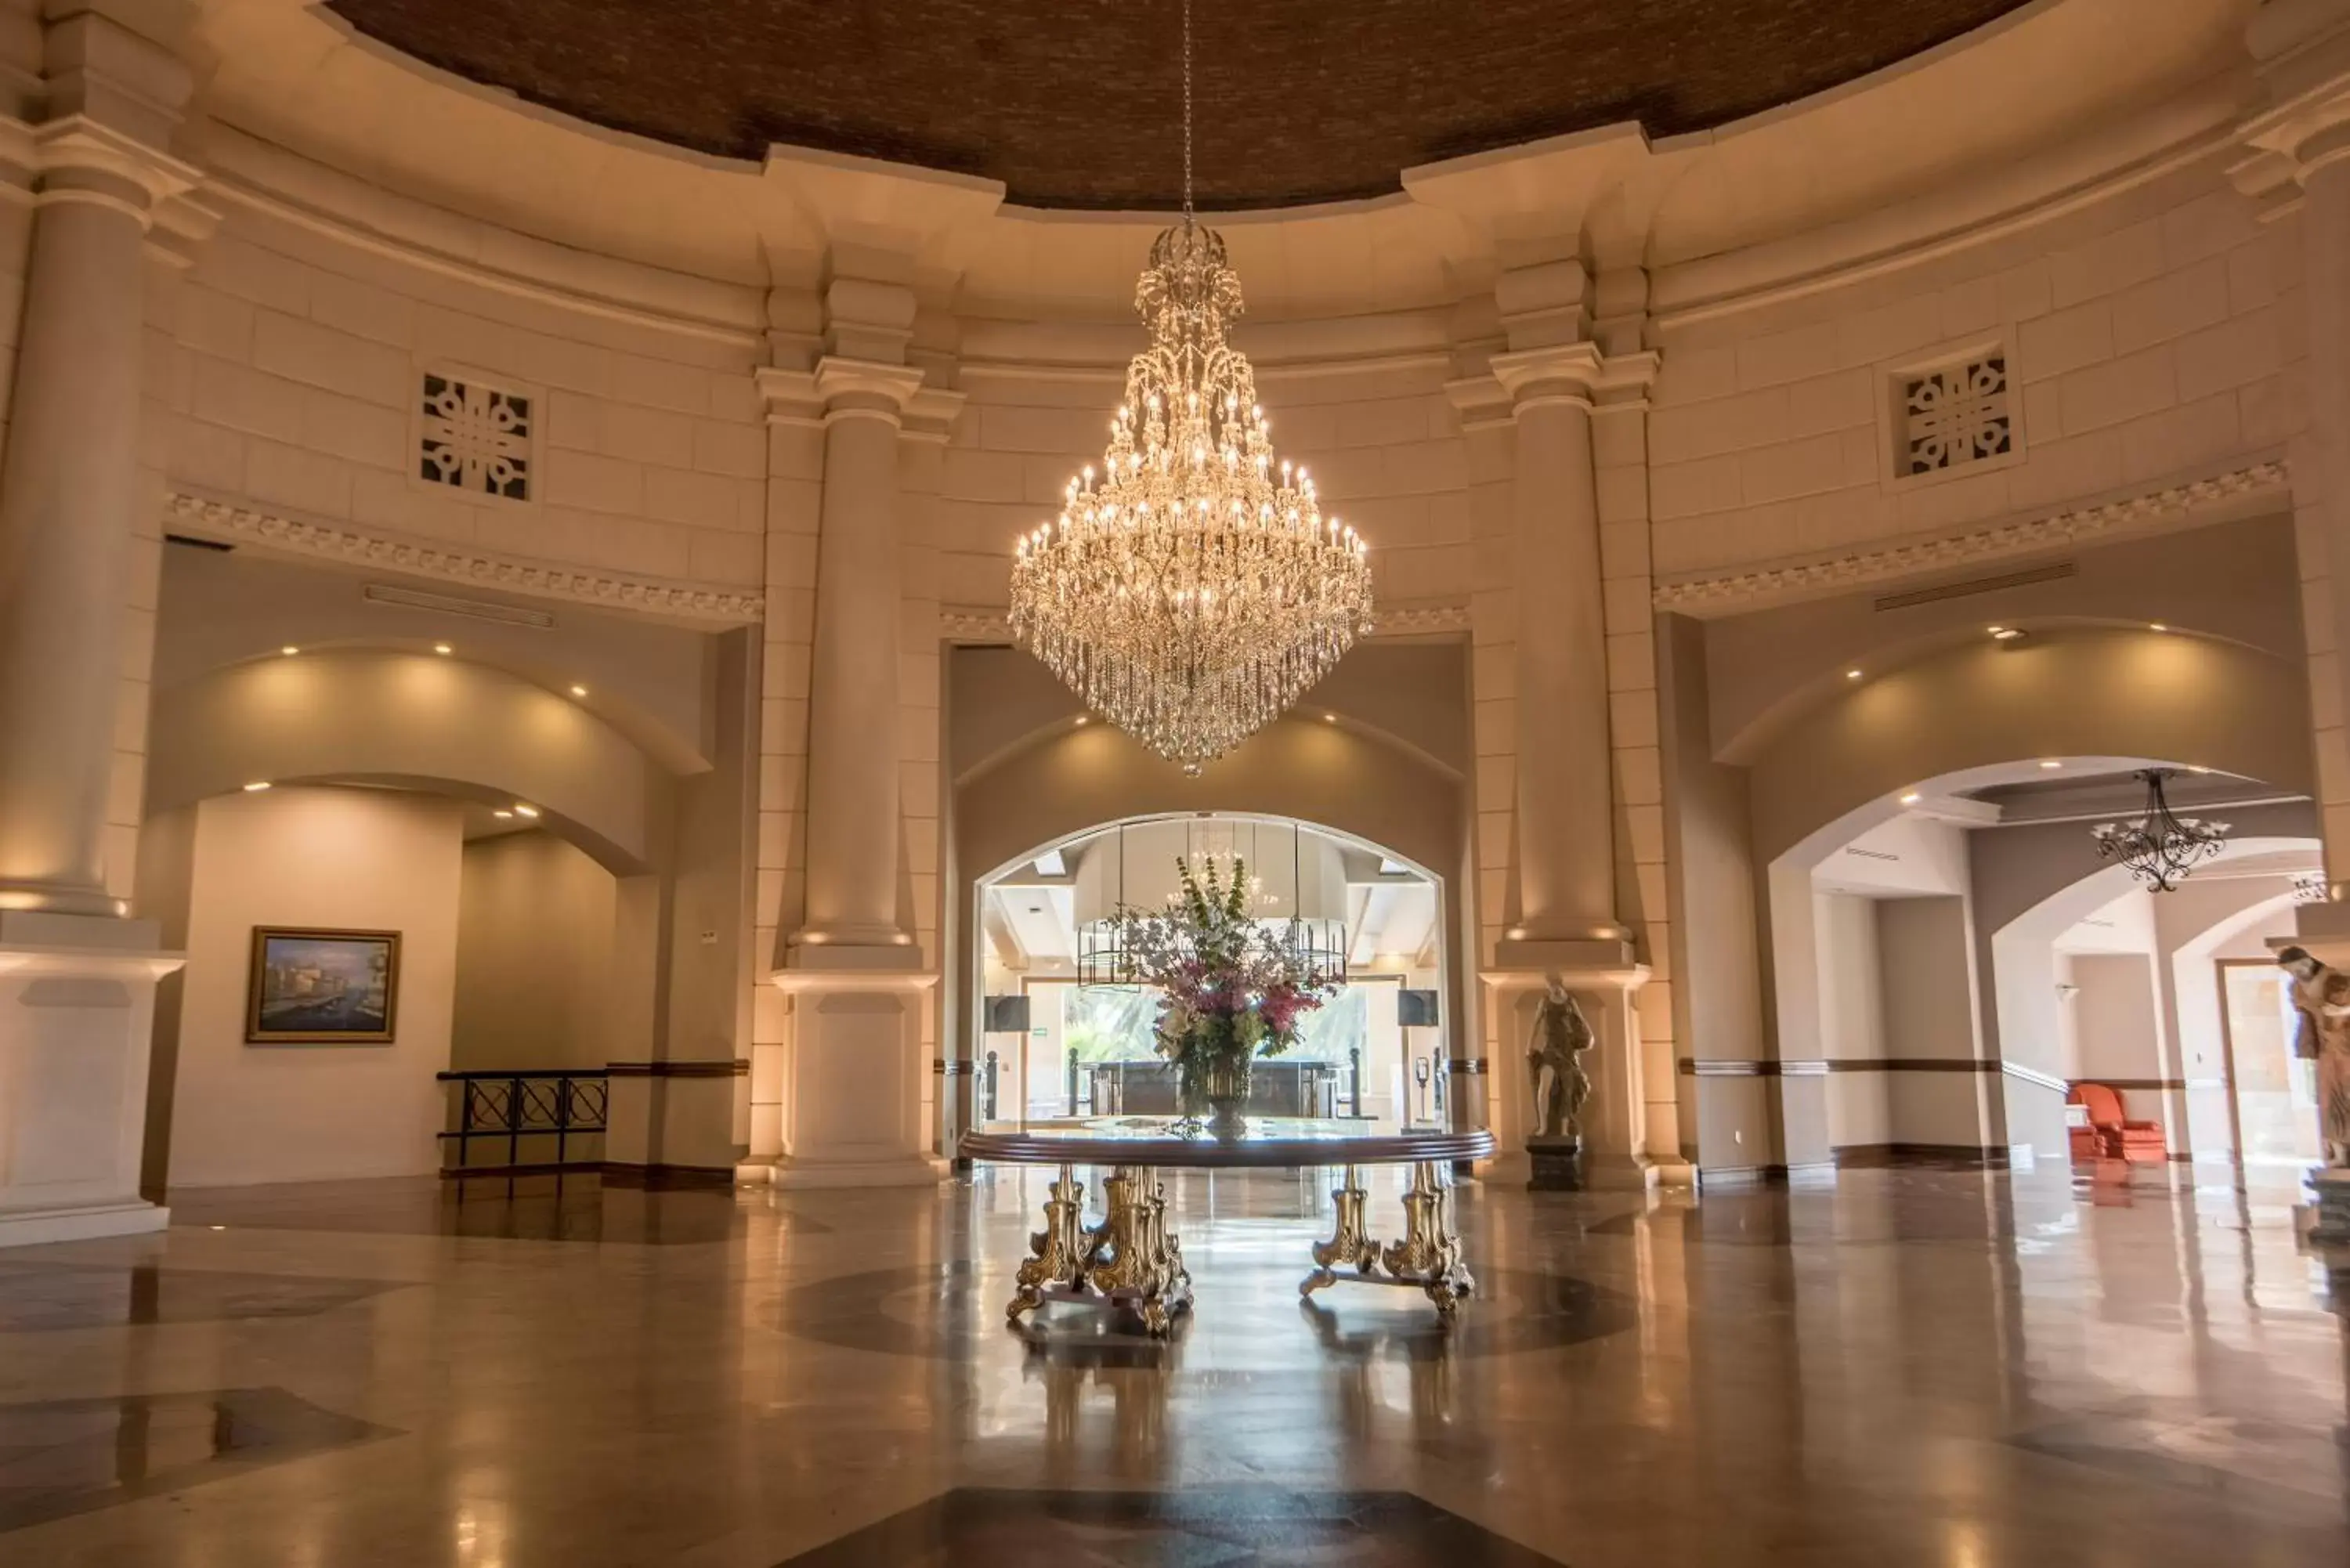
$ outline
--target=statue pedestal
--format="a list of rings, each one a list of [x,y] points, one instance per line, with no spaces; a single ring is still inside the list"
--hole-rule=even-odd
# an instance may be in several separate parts
[[[1530,1163],[1530,1177],[1526,1184],[1528,1191],[1581,1191],[1586,1189],[1582,1139],[1576,1136],[1546,1137],[1536,1135],[1527,1137],[1526,1149]]]
[[[2350,1168],[2329,1167],[2312,1173],[2306,1179],[2312,1195],[2315,1219],[2308,1237],[2313,1241],[2329,1244],[2350,1244]]]

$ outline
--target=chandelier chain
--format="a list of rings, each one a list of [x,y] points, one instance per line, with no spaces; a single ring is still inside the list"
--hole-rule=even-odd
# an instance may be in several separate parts
[[[1191,0],[1183,0],[1181,51],[1183,163],[1182,208],[1186,227],[1191,226],[1193,215],[1193,109]]]

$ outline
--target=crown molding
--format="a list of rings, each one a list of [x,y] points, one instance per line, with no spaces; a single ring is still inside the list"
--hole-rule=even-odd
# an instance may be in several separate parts
[[[2246,513],[2261,503],[2282,497],[2289,489],[2289,469],[2282,460],[2268,460],[2231,471],[2074,509],[1954,535],[1754,571],[1680,576],[1657,584],[1651,595],[1656,607],[1700,614],[1710,609],[1749,608],[1771,601],[1814,596],[1857,586],[2055,549],[2085,540],[2154,531],[2189,520],[2212,522],[2214,511]]]
[[[756,623],[764,616],[763,596],[712,585],[603,573],[539,563],[286,515],[176,490],[166,497],[166,524],[172,531],[263,548],[273,552],[595,606],[727,625]]]

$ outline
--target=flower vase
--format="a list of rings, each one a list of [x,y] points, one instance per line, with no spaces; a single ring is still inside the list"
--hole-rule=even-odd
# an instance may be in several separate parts
[[[1249,1093],[1252,1061],[1249,1052],[1219,1053],[1210,1057],[1204,1066],[1202,1089],[1209,1109],[1207,1123],[1211,1134],[1220,1139],[1237,1139],[1245,1134],[1246,1125],[1243,1113]]]

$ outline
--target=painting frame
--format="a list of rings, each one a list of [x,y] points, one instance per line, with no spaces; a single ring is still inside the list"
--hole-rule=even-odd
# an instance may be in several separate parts
[[[397,930],[282,926],[253,927],[247,982],[245,1043],[249,1045],[390,1044],[396,1043],[402,933]],[[321,1023],[314,1018],[318,1006],[301,1007],[276,988],[284,983],[284,971],[272,964],[291,965],[306,956],[313,960],[312,968],[370,970],[373,955],[382,954],[382,1000],[380,1019],[362,1001],[354,1024]],[[282,1021],[272,1023],[273,1012]]]

